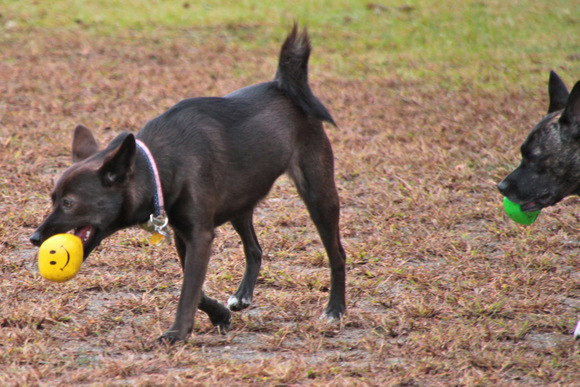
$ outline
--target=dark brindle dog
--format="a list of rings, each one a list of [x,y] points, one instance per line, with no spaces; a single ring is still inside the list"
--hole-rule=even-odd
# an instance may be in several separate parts
[[[214,325],[226,330],[230,323],[230,312],[226,307],[202,293],[215,227],[229,221],[241,237],[246,258],[246,271],[238,289],[228,302],[229,309],[238,310],[249,306],[260,267],[262,252],[255,234],[252,221],[254,208],[267,194],[278,177],[286,173],[292,178],[317,228],[329,258],[331,273],[330,294],[325,316],[337,320],[345,311],[345,254],[339,236],[339,201],[334,179],[332,150],[321,121],[334,122],[327,110],[311,91],[307,81],[307,67],[311,46],[306,31],[299,35],[295,25],[282,47],[277,72],[273,81],[254,85],[234,92],[222,98],[195,98],[182,101],[144,126],[137,134],[122,133],[103,150],[98,151],[98,145],[90,131],[82,126],[76,128],[73,141],[73,165],[60,177],[52,194],[53,210],[31,237],[31,242],[38,246],[50,236],[72,230],[83,240],[85,259],[102,240],[119,230],[146,222],[152,214],[159,215],[165,208],[184,274],[184,278],[174,324],[160,339],[171,343],[186,339],[192,330],[197,307],[207,313]],[[156,176],[160,177],[160,189],[156,190]]]
[[[498,190],[512,201],[521,205],[522,211],[532,212],[557,203],[567,196],[572,195],[580,195],[580,82],[577,82],[570,93],[558,75],[552,70],[549,81],[549,103],[548,114],[534,127],[521,147],[522,160],[520,165],[503,180],[499,183]],[[580,335],[580,321],[573,336],[578,339]]]
[[[552,70],[549,81],[549,97],[550,101],[547,115],[534,127],[521,147],[522,160],[520,165],[497,185],[500,192],[514,202],[521,205],[522,212],[532,212],[557,203],[567,196],[580,194],[580,82],[576,83],[570,94],[558,75]]]

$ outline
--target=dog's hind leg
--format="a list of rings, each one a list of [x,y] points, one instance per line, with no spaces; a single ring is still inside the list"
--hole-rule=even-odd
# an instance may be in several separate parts
[[[253,296],[254,289],[261,265],[262,250],[257,239],[253,225],[253,209],[242,216],[240,216],[230,222],[241,238],[243,244],[246,261],[246,269],[242,280],[237,290],[229,299],[227,303],[230,310],[237,311],[241,310],[250,306]]]
[[[231,312],[225,306],[215,299],[208,296],[203,292],[198,308],[207,314],[212,324],[217,327],[220,333],[224,333],[229,329],[231,321]],[[185,243],[175,234],[175,242],[182,268],[183,270],[185,266]]]
[[[339,199],[334,180],[333,156],[329,140],[320,128],[312,128],[293,160],[288,172],[294,181],[301,197],[305,203],[312,219],[316,226],[328,256],[331,272],[331,282],[329,300],[324,315],[331,319],[338,319],[346,312],[345,293],[345,285],[346,277],[345,268],[346,254],[341,244],[339,230]]]

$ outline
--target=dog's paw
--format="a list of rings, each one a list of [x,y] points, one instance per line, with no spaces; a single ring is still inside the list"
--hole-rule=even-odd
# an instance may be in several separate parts
[[[342,307],[338,308],[334,308],[328,307],[325,311],[320,318],[326,320],[330,322],[339,322],[344,314],[346,313],[346,308]]]
[[[228,300],[227,305],[230,310],[235,311],[239,311],[248,307],[251,305],[251,298],[245,297],[241,297],[241,298],[235,295],[232,295]]]
[[[160,338],[159,336],[158,342],[163,345],[170,346],[174,345],[180,342],[185,342],[185,338],[180,336],[177,331],[166,331]]]
[[[229,330],[231,323],[231,313],[228,309],[224,308],[222,312],[217,316],[210,316],[210,320],[213,325],[217,328],[219,333],[221,334],[225,334]]]

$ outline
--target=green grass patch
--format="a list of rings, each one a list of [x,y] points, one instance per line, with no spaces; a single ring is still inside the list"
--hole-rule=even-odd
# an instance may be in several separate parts
[[[227,0],[207,2],[158,0],[145,3],[137,0],[109,0],[93,1],[67,0],[18,2],[3,0],[3,27],[9,35],[11,30],[31,33],[46,30],[80,31],[87,34],[129,36],[141,35],[150,38],[188,34],[206,41],[216,36],[227,36],[230,42],[250,50],[266,45],[276,47],[294,20],[310,27],[317,52],[312,63],[326,66],[348,78],[376,76],[421,83],[437,83],[451,89],[480,88],[488,90],[535,87],[540,80],[545,80],[548,71],[553,68],[565,73],[575,68],[580,57],[580,44],[575,37],[580,21],[580,3],[558,0],[547,2],[539,0],[506,1],[488,0],[471,0],[460,2],[421,0],[382,2],[349,0],[335,1],[264,2],[255,0],[235,1]]]

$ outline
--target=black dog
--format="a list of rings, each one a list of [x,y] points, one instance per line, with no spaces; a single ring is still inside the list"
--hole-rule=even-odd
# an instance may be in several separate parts
[[[549,81],[549,95],[550,101],[547,115],[534,127],[521,147],[522,160],[520,165],[497,185],[500,192],[514,202],[521,205],[522,212],[532,212],[557,203],[567,196],[572,195],[580,195],[580,81],[575,85],[570,93],[558,75],[552,70]]]
[[[277,73],[273,81],[250,86],[220,98],[195,98],[182,101],[144,126],[137,135],[122,133],[100,152],[91,131],[81,126],[76,128],[73,141],[73,165],[60,177],[52,194],[53,210],[30,238],[36,247],[52,235],[73,230],[84,242],[84,259],[105,238],[121,229],[144,223],[151,218],[162,233],[166,213],[184,273],[184,278],[174,324],[160,339],[171,343],[186,339],[192,330],[197,307],[207,313],[214,325],[226,330],[231,322],[229,309],[202,292],[215,227],[229,221],[241,237],[246,257],[246,271],[238,289],[228,302],[230,309],[238,310],[249,306],[260,267],[262,252],[255,234],[252,221],[254,208],[268,193],[277,178],[286,172],[292,178],[317,228],[328,255],[331,271],[330,296],[324,316],[338,320],[345,311],[345,254],[339,236],[339,200],[334,180],[332,148],[323,128],[322,120],[335,124],[326,108],[312,93],[307,81],[307,71],[310,47],[307,31],[298,34],[296,24],[282,46]],[[156,175],[161,179],[156,186]]]
[[[558,75],[552,71],[549,80],[549,103],[548,114],[534,127],[521,147],[522,160],[520,165],[497,185],[500,192],[514,202],[521,205],[522,211],[532,212],[557,203],[567,196],[572,195],[580,195],[580,81],[576,83],[570,94]],[[576,339],[580,339],[580,321],[574,333]]]

